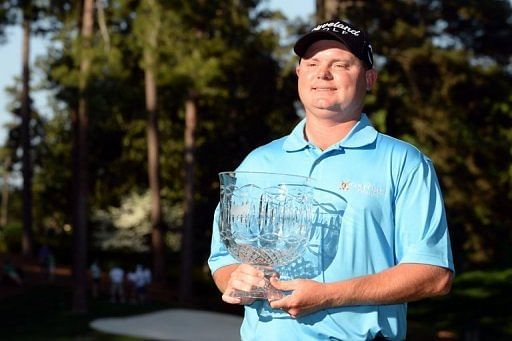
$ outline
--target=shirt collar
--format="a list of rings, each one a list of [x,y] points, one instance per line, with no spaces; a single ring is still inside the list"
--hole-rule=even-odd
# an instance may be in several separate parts
[[[289,152],[298,151],[304,149],[308,147],[309,143],[305,138],[304,131],[305,127],[306,119],[302,119],[296,126],[292,131],[290,135],[286,138],[283,145],[283,149]]]
[[[358,148],[363,147],[372,143],[376,140],[378,133],[372,125],[366,114],[362,113],[360,119],[356,124],[344,138],[330,147],[329,149],[342,148]],[[309,144],[304,135],[304,131],[306,119],[303,119],[293,130],[284,142],[283,147],[284,150],[289,152],[298,151],[306,148]]]

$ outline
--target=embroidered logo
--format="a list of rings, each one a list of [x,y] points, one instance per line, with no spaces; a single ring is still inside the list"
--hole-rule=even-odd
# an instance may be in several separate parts
[[[348,191],[350,188],[350,182],[348,181],[342,181],[339,187],[341,190]]]
[[[341,34],[345,34],[349,33],[357,37],[358,37],[361,31],[352,28],[340,22],[331,22],[327,23],[318,25],[310,31],[316,31],[320,30],[337,32],[341,32]]]
[[[371,196],[382,196],[386,193],[384,189],[373,184],[367,183],[352,183],[349,181],[344,180],[340,183],[339,188],[340,189],[344,191],[358,192],[359,193]]]

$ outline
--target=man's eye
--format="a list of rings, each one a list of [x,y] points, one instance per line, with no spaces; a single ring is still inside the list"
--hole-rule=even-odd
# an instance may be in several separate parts
[[[349,67],[349,65],[347,64],[334,64],[334,67],[338,69],[348,69]]]
[[[317,64],[313,62],[312,62],[305,64],[309,67],[315,67]]]

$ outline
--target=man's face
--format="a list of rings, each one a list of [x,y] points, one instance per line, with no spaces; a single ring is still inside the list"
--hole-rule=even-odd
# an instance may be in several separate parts
[[[299,96],[305,108],[308,117],[312,116],[321,119],[327,119],[339,122],[358,118],[362,110],[365,93],[375,82],[376,74],[373,69],[366,71],[363,63],[340,42],[331,40],[321,40],[314,43],[308,48],[296,70],[298,78],[298,86]]]

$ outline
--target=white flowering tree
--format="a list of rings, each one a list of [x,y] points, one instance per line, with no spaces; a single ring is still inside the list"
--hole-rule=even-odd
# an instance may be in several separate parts
[[[151,201],[150,192],[148,191],[142,194],[134,192],[122,199],[120,206],[116,207],[111,206],[104,210],[98,210],[94,213],[93,220],[95,226],[95,230],[93,234],[93,241],[96,246],[103,250],[112,250],[138,252],[146,252],[150,250],[151,221]],[[181,207],[164,205],[163,213],[164,217],[164,221],[167,226],[180,226],[182,218]],[[171,250],[175,251],[179,250],[180,240],[180,235],[175,232],[168,231],[165,239],[167,244]]]

